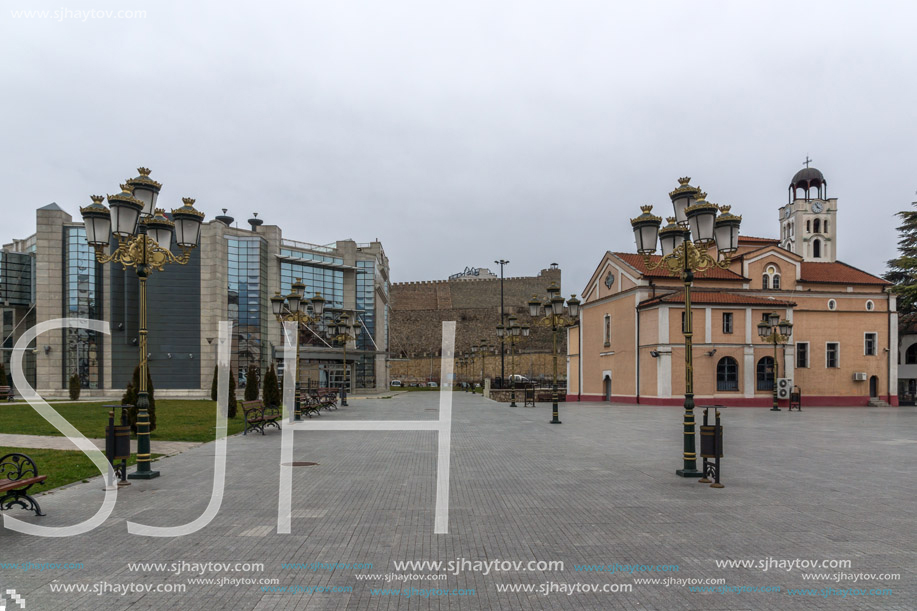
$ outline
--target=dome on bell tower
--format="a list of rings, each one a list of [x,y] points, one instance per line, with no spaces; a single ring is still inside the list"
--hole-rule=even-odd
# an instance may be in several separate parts
[[[791,180],[789,187],[790,202],[798,198],[798,190],[803,190],[805,200],[811,199],[810,194],[810,190],[814,189],[814,193],[811,195],[818,199],[825,199],[827,182],[822,172],[816,168],[808,166],[809,161],[807,157],[806,167],[798,171]]]

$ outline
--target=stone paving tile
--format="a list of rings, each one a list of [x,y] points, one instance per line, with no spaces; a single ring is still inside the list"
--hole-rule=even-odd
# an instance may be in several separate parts
[[[755,409],[725,410],[724,490],[677,478],[681,448],[681,409],[567,404],[562,407],[563,426],[550,426],[550,406],[514,409],[465,393],[454,393],[449,535],[433,535],[437,434],[427,431],[297,431],[294,460],[318,462],[318,466],[294,468],[292,534],[276,535],[280,433],[230,438],[225,499],[217,517],[204,530],[179,538],[146,538],[127,534],[126,520],[162,526],[184,523],[200,515],[208,504],[215,446],[209,443],[156,462],[162,477],[121,490],[113,516],[97,530],[74,538],[36,538],[0,529],[0,562],[84,562],[81,570],[0,568],[0,592],[12,587],[25,596],[29,609],[398,609],[592,609],[627,610],[914,609],[917,598],[917,505],[914,498],[917,409],[810,409],[798,414]],[[442,581],[385,582],[384,575],[395,573],[394,560],[560,560],[564,570],[450,574]],[[849,573],[900,573],[900,580],[841,583],[803,581],[800,570],[717,569],[716,560],[767,559],[850,559]],[[781,593],[698,593],[681,586],[634,584],[641,577],[725,578],[729,586],[779,586],[783,588],[892,588],[893,596],[796,597]],[[296,593],[263,592],[261,585],[198,584],[164,570],[130,571],[128,562],[182,562],[264,562],[264,571],[203,573],[202,578],[278,578],[280,586],[298,586]],[[363,398],[320,419],[435,419],[438,393],[402,393],[391,399]],[[45,526],[66,526],[93,515],[102,497],[99,479],[42,496],[46,517],[37,518],[15,508],[9,514]],[[187,586],[184,593],[53,593],[50,585],[102,583]],[[497,593],[498,583],[541,587],[545,584],[631,584],[631,593]],[[631,575],[575,571],[572,564],[676,564],[679,572]],[[402,587],[475,589],[474,597],[380,596],[372,589]],[[286,563],[367,562],[373,569],[282,569]],[[315,587],[352,588],[346,592],[308,592]],[[358,580],[355,575],[375,575],[382,578]]]

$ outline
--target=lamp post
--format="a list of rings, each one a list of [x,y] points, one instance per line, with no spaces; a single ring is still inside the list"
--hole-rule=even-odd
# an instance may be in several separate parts
[[[348,406],[346,395],[346,385],[349,378],[349,372],[347,364],[346,355],[347,343],[354,340],[360,335],[361,327],[358,320],[351,321],[350,317],[345,311],[335,317],[327,325],[329,340],[335,342],[341,342],[343,350],[343,369],[340,388],[341,406]]]
[[[675,472],[681,477],[703,477],[696,467],[693,377],[693,335],[691,301],[691,286],[695,275],[716,267],[724,269],[730,265],[732,255],[738,250],[738,235],[741,217],[730,214],[730,206],[719,206],[705,201],[706,194],[689,184],[690,177],[679,178],[680,186],[670,193],[675,213],[664,228],[660,229],[662,219],[651,214],[652,206],[641,206],[642,214],[631,220],[638,253],[643,256],[644,263],[649,271],[663,267],[672,275],[680,278],[684,282],[685,310],[683,330],[685,350],[685,396],[683,468]],[[657,248],[657,236],[663,255],[655,262],[651,258]],[[713,256],[708,252],[714,250]]]
[[[495,260],[495,264],[500,265],[500,326],[504,325],[506,321],[504,303],[504,266],[510,263],[508,260],[499,259],[501,260]],[[501,372],[501,382],[500,386],[502,389],[505,382],[505,350],[504,339],[500,335]]]
[[[467,352],[468,363],[469,361],[468,378],[469,384],[473,393],[474,391],[474,384],[473,380],[475,376],[475,358],[477,349],[477,345],[472,345],[468,354]]]
[[[573,294],[566,302],[560,294],[560,288],[553,282],[547,289],[548,297],[543,304],[537,296],[533,296],[532,300],[528,302],[529,312],[532,318],[544,317],[543,321],[551,326],[553,342],[552,348],[553,368],[552,398],[553,408],[551,424],[560,424],[558,406],[557,340],[558,331],[563,327],[572,325],[577,321],[579,314],[580,301]]]
[[[516,385],[515,370],[515,345],[519,337],[529,335],[529,327],[517,325],[517,316],[511,315],[508,318],[508,324],[505,328],[502,324],[496,327],[497,336],[501,338],[501,344],[504,337],[508,337],[510,341],[511,367],[511,378],[512,398],[510,407],[517,407],[515,400],[516,398],[515,389]]]
[[[490,346],[486,343],[486,339],[482,339],[480,344],[477,348],[481,358],[482,375],[481,378],[481,388],[483,389],[485,384],[486,372],[486,355],[490,350]]]
[[[774,347],[774,357],[773,404],[770,411],[781,411],[778,405],[778,397],[777,380],[779,372],[779,368],[777,360],[777,346],[788,344],[792,331],[793,324],[786,320],[780,320],[780,316],[776,313],[768,313],[766,319],[758,324],[758,331],[759,335],[764,341],[772,343]]]
[[[293,322],[306,326],[321,322],[324,309],[325,301],[318,292],[309,300],[304,299],[305,285],[298,277],[291,287],[291,293],[285,297],[281,295],[280,291],[276,291],[274,296],[270,298],[273,313],[281,325],[285,322]],[[294,420],[301,420],[300,389],[301,368],[299,367],[300,351],[299,327],[297,327],[296,348],[296,371],[294,407]]]
[[[102,264],[110,262],[121,263],[123,271],[133,266],[139,279],[139,387],[137,401],[137,469],[128,476],[132,479],[151,479],[159,476],[159,472],[151,470],[148,378],[147,279],[153,270],[162,271],[168,263],[187,264],[192,250],[198,246],[204,214],[193,207],[195,199],[183,198],[183,207],[172,210],[171,221],[162,209],[156,207],[161,184],[149,178],[150,169],[140,167],[138,177],[126,181],[120,194],[107,196],[110,209],[103,206],[104,197],[92,196],[92,204],[80,210],[85,224],[87,242],[94,248],[97,261]],[[119,245],[107,256],[104,249],[109,246],[114,235]],[[171,250],[173,238],[183,254],[175,255]]]

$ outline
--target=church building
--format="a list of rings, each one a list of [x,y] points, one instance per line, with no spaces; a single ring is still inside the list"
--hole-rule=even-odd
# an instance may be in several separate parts
[[[897,405],[897,318],[895,300],[887,281],[837,260],[837,198],[828,197],[827,182],[821,171],[807,166],[791,178],[787,204],[779,208],[780,238],[739,236],[738,249],[727,268],[714,267],[696,274],[690,295],[693,327],[693,378],[696,404],[771,407],[775,385],[800,391],[803,406],[834,406]],[[685,390],[684,314],[685,296],[682,280],[661,267],[652,269],[661,256],[649,256],[649,265],[640,253],[606,251],[582,293],[583,301],[578,325],[568,328],[567,400],[669,405],[681,405]],[[759,337],[758,324],[772,314],[793,324],[787,343],[776,345]]]

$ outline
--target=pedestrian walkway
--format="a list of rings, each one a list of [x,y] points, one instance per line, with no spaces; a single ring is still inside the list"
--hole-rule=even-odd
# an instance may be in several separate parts
[[[216,444],[205,444],[154,462],[162,476],[118,490],[115,511],[101,527],[77,537],[39,538],[0,528],[0,590],[15,589],[30,609],[57,611],[94,610],[229,609],[241,611],[350,609],[641,610],[912,609],[917,596],[916,408],[814,408],[792,413],[755,409],[724,410],[723,490],[674,476],[682,465],[683,411],[679,408],[567,403],[561,406],[561,425],[550,425],[550,404],[520,410],[467,393],[454,393],[448,534],[434,534],[438,448],[435,431],[295,431],[291,534],[277,534],[281,432],[229,437],[224,497],[215,518],[199,532],[179,537],[145,537],[128,534],[126,522],[162,527],[184,525],[204,514],[210,501]],[[414,392],[387,399],[365,399],[312,420],[321,423],[349,420],[432,420],[438,417],[440,393]],[[103,503],[100,478],[39,496],[45,518],[14,508],[2,514],[45,526],[67,526],[91,517]],[[834,563],[809,580],[801,568],[762,570],[758,562],[800,560]],[[21,570],[9,566],[25,563],[82,563],[79,569]],[[855,582],[836,573],[876,575]],[[827,596],[804,592],[832,588]],[[878,588],[891,594],[864,594]]]
[[[78,450],[68,438],[60,436],[48,436],[17,434],[0,434],[0,446],[7,447],[61,450]],[[151,445],[151,452],[156,454],[169,455],[177,454],[202,444],[197,442],[163,441],[152,440]],[[90,439],[96,446],[104,451],[105,447],[105,439]],[[131,452],[136,454],[137,444],[137,439],[131,439]]]

